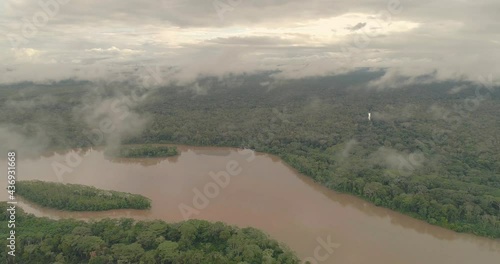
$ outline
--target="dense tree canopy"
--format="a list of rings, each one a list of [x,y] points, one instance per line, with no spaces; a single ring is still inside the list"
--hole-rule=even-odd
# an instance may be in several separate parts
[[[111,157],[128,158],[138,158],[161,157],[168,157],[177,155],[177,148],[174,146],[145,145],[144,145],[122,145],[117,148],[113,149],[109,149],[105,151],[106,155]]]
[[[119,192],[115,191],[101,190],[94,187],[75,184],[67,184],[39,181],[18,181],[16,184],[16,193],[29,201],[42,206],[63,210],[74,211],[99,211],[117,209],[149,209],[151,206],[151,200],[141,195]]]
[[[139,263],[144,264],[164,263],[189,264],[244,264],[279,263],[286,264],[299,263],[297,257],[286,247],[271,239],[265,234],[253,228],[239,228],[226,225],[220,222],[212,223],[206,221],[194,220],[171,224],[160,221],[136,222],[131,219],[108,219],[92,222],[87,222],[72,220],[52,220],[25,214],[21,209],[17,207],[16,220],[16,230],[17,238],[15,263],[44,264],[48,263],[63,264],[83,263],[100,264],[116,263],[129,264]],[[7,234],[7,204],[3,201],[0,205],[0,230],[2,234]],[[5,246],[3,245],[0,258],[4,260],[8,259]]]

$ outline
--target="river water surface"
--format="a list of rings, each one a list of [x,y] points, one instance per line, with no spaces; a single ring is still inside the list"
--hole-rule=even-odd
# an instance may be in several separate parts
[[[138,219],[161,219],[171,222],[183,220],[187,217],[224,222],[242,227],[252,226],[269,233],[271,237],[285,243],[303,259],[307,258],[313,263],[358,264],[500,264],[500,241],[477,237],[472,235],[455,233],[371,204],[349,195],[336,193],[315,183],[310,179],[298,173],[274,156],[226,148],[183,147],[177,147],[181,155],[165,159],[130,159],[108,160],[100,150],[90,150],[84,153],[73,152],[48,156],[35,160],[18,160],[18,180],[31,180],[60,181],[94,186],[100,188],[141,194],[152,199],[152,209],[147,211],[129,210],[118,210],[103,212],[64,212],[43,208],[24,202],[20,203],[23,209],[36,215],[57,218],[72,217],[82,219],[110,217],[132,217]],[[210,176],[211,172],[230,176],[219,178],[230,180],[219,184]],[[63,164],[68,171],[58,177],[54,168]],[[334,246],[329,252],[321,248],[322,241],[330,241]],[[4,161],[0,166],[1,171],[7,170]],[[6,189],[6,183],[2,180],[0,187]],[[73,155],[81,157],[81,162],[77,162]],[[184,215],[179,208],[184,208]]]

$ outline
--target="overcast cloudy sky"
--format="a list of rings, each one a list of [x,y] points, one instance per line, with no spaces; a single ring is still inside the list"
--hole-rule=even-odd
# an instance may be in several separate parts
[[[281,77],[288,78],[344,72],[359,67],[388,68],[387,81],[398,74],[412,76],[431,73],[440,79],[466,78],[475,80],[480,76],[500,76],[500,2],[496,0],[433,0],[361,0],[357,1],[337,0],[168,0],[40,0],[1,0],[0,8],[0,83],[10,83],[28,80],[42,82],[69,78],[84,79],[104,78],[115,73],[129,73],[138,67],[147,65],[169,69],[169,78],[187,80],[199,75],[218,75],[265,70],[282,70]]]

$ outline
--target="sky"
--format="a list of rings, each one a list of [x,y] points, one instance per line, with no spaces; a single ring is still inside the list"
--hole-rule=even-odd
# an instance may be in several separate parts
[[[0,5],[0,85],[28,81],[43,83],[67,79],[86,80],[127,78],[141,69],[154,69],[162,75],[162,81],[189,81],[199,76],[218,76],[265,71],[278,71],[276,78],[296,78],[344,73],[360,68],[386,69],[386,75],[377,83],[382,86],[398,86],[402,75],[418,81],[418,76],[429,75],[438,80],[460,79],[475,80],[484,76],[500,76],[500,2],[496,0],[443,0],[439,1],[419,0],[307,0],[98,0],[1,0]]]

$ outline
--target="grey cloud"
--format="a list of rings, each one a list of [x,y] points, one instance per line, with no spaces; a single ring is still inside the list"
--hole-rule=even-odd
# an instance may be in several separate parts
[[[292,42],[278,37],[233,37],[229,38],[218,38],[208,41],[217,44],[229,45],[244,46],[250,46],[254,47],[259,46],[265,46],[263,47],[270,46],[268,47],[276,46],[280,46],[287,45],[287,47],[294,42]]]
[[[345,28],[351,31],[355,31],[363,28],[368,24],[366,23],[360,23],[362,22],[359,23],[354,26],[350,27],[347,27]]]
[[[108,68],[108,72],[124,75],[134,65],[142,63],[178,68],[175,78],[183,80],[202,75],[236,73],[269,70],[282,70],[281,78],[288,78],[339,73],[362,67],[388,69],[387,74],[379,82],[372,84],[379,87],[397,87],[423,81],[419,76],[431,75],[438,80],[465,78],[474,80],[481,75],[500,75],[500,55],[497,51],[500,44],[500,22],[497,18],[500,11],[500,4],[495,0],[473,1],[401,1],[402,10],[391,15],[383,25],[374,25],[374,20],[385,11],[387,15],[389,1],[366,0],[354,2],[345,0],[337,1],[313,0],[309,1],[289,0],[272,1],[258,0],[243,0],[224,14],[224,19],[220,19],[212,1],[189,0],[127,1],[112,0],[106,2],[91,0],[87,1],[70,1],[65,5],[61,5],[57,14],[49,19],[47,24],[38,28],[37,33],[21,48],[30,48],[41,52],[34,61],[23,61],[16,57],[15,52],[8,41],[0,43],[0,67],[12,69],[1,74],[0,83],[9,83],[29,80],[39,82],[69,78],[81,79],[96,78],[90,69],[98,67]],[[331,39],[321,40],[315,31],[271,33],[260,29],[278,29],[301,22],[330,18],[352,13],[365,13],[373,18],[357,24],[353,21],[349,36],[339,36],[339,30],[331,31],[332,25],[324,25],[331,33]],[[22,34],[23,17],[30,19],[43,10],[39,5],[27,0],[7,1],[0,22],[3,28],[2,34]],[[419,27],[398,32],[374,34],[386,28],[395,29],[398,21],[417,23]],[[356,41],[366,39],[365,33],[370,35],[362,48],[356,47]],[[249,28],[255,29],[251,36],[240,33]],[[186,39],[186,35],[196,40]],[[341,51],[347,47],[349,52]]]

